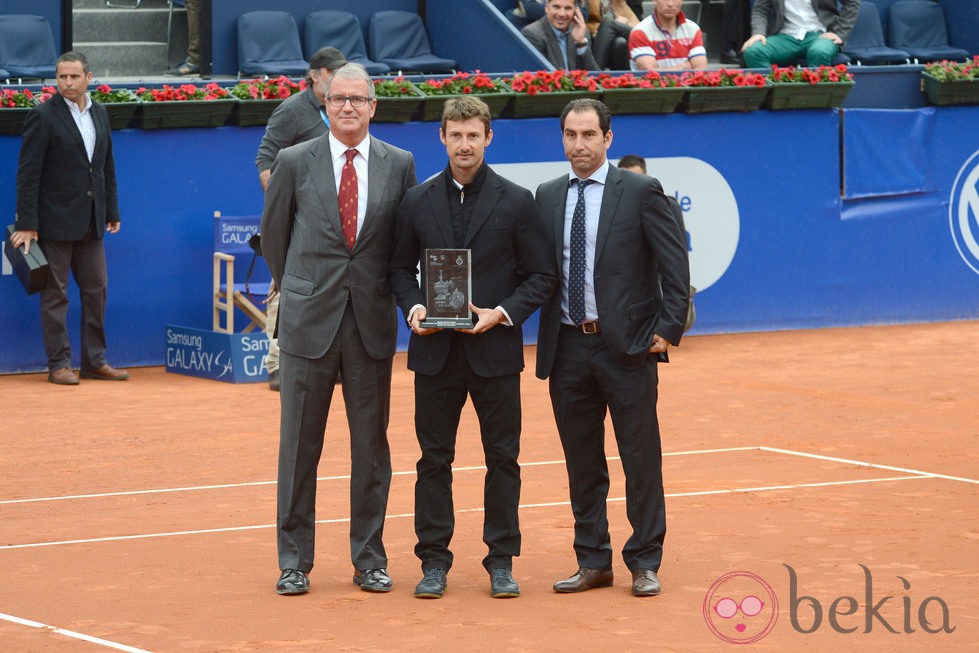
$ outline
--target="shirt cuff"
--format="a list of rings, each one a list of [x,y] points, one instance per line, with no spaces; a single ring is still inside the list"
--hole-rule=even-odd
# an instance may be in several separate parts
[[[504,321],[500,323],[506,326],[513,326],[513,323],[509,315],[505,309],[501,306],[497,306],[496,309],[502,312],[504,316]]]
[[[423,304],[417,304],[412,306],[408,314],[407,323],[410,327],[413,316],[416,310],[420,308],[424,308]]]

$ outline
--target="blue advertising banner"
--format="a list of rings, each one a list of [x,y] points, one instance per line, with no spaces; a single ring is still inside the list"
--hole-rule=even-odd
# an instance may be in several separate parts
[[[167,372],[234,383],[264,382],[268,380],[268,371],[266,361],[270,341],[264,333],[224,333],[173,325],[167,325],[165,335],[166,350],[164,364]]]
[[[678,200],[684,212],[698,318],[692,334],[702,334],[979,318],[979,136],[979,106],[904,110],[884,119],[873,109],[614,116],[609,157],[614,162],[629,152],[646,157],[648,168]],[[207,130],[125,130],[113,133],[122,217],[122,231],[106,237],[109,280],[106,325],[109,363],[123,366],[164,364],[159,332],[168,324],[210,330],[215,210],[229,216],[259,215],[264,200],[253,162],[264,129],[224,127]],[[499,173],[534,191],[540,182],[568,173],[558,119],[495,120],[487,160]],[[0,285],[0,373],[45,369],[37,296],[26,296],[5,260]],[[414,153],[419,180],[436,173],[447,164],[436,123],[373,124],[372,134]],[[0,224],[13,223],[19,137],[0,136]],[[69,327],[77,353],[78,297],[72,281],[70,289]],[[528,343],[537,337],[533,320],[523,328]],[[408,333],[403,321],[399,346],[404,348]]]

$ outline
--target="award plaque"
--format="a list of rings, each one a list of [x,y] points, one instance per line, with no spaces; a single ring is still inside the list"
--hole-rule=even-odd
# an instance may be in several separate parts
[[[427,315],[420,325],[425,328],[473,328],[472,315],[469,305],[471,297],[471,249],[425,249],[424,254],[424,277]]]

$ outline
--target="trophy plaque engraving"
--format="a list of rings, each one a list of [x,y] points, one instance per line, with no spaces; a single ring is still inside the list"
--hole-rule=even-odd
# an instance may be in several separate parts
[[[473,326],[472,315],[469,305],[471,297],[471,249],[425,249],[424,254],[424,275],[427,317],[420,323],[423,328],[469,328]]]

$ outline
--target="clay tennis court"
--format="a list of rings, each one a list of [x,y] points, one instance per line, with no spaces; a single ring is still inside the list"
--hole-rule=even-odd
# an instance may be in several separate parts
[[[412,430],[412,380],[402,353],[396,357],[390,437],[394,471],[385,537],[395,589],[388,595],[367,594],[352,585],[348,540],[348,446],[342,399],[335,400],[319,475],[317,557],[309,595],[278,597],[274,527],[278,397],[263,385],[233,385],[164,373],[163,368],[136,368],[128,384],[86,381],[76,388],[49,385],[44,374],[0,376],[4,413],[0,449],[0,651],[211,651],[302,650],[388,651],[719,650],[738,648],[709,629],[701,607],[712,583],[729,572],[748,571],[767,581],[778,598],[777,621],[767,635],[741,650],[979,650],[979,372],[979,322],[689,337],[659,374],[668,526],[661,597],[632,598],[628,572],[615,553],[616,586],[575,595],[555,595],[550,585],[575,571],[567,481],[544,383],[532,377],[534,350],[529,347],[523,383],[522,506],[523,553],[513,567],[524,594],[515,600],[492,600],[481,561],[482,462],[472,406],[465,409],[455,470],[456,558],[445,599],[425,602],[411,597],[420,573],[413,551],[413,470],[418,451]],[[613,548],[618,552],[627,535],[621,469],[615,460],[609,506]],[[797,593],[821,604],[821,622],[815,626],[812,601],[795,606],[801,633],[793,627],[788,564],[797,576]],[[873,604],[891,595],[876,611],[897,633],[868,615],[866,573],[871,573]],[[918,618],[923,603],[927,627],[941,630],[943,602],[952,632],[927,633]],[[609,435],[608,456],[617,455]]]

